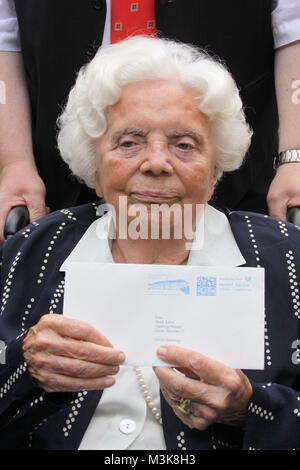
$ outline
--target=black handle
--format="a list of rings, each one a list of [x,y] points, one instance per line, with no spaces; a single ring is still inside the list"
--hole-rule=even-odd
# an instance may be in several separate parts
[[[292,207],[287,210],[287,220],[297,226],[300,227],[300,207]]]
[[[27,206],[16,206],[11,209],[8,214],[6,220],[4,228],[4,237],[6,240],[12,236],[18,231],[25,227],[29,222],[29,212]]]

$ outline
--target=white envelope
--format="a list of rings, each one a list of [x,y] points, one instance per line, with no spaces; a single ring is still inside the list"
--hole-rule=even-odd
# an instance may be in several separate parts
[[[252,369],[264,369],[264,268],[228,267],[177,266],[69,262],[66,268],[65,293],[63,315],[88,322],[104,334],[113,345],[124,352],[126,356],[126,365],[154,366],[164,364],[155,354],[159,345],[175,345],[194,350],[235,368]]]

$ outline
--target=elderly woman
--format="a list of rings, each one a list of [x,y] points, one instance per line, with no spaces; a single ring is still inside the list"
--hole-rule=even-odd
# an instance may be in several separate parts
[[[218,448],[271,449],[298,448],[300,441],[300,419],[299,366],[297,352],[300,307],[297,274],[299,267],[299,231],[289,224],[252,213],[222,213],[206,203],[212,198],[216,183],[224,171],[232,171],[240,166],[249,144],[251,134],[245,121],[237,88],[224,66],[193,47],[159,39],[136,37],[99,50],[95,58],[80,72],[60,121],[59,145],[61,153],[75,175],[85,181],[119,215],[124,199],[129,222],[133,220],[132,210],[137,204],[147,208],[140,223],[151,222],[151,206],[161,204],[183,208],[188,204],[193,208],[192,227],[197,235],[195,206],[204,205],[204,241],[201,249],[191,251],[185,237],[175,237],[175,218],[171,218],[170,239],[162,237],[163,222],[160,218],[159,237],[122,237],[116,217],[114,238],[109,239],[104,222],[113,220],[110,213],[99,219],[96,203],[51,214],[20,232],[3,245],[1,322],[0,329],[3,344],[0,389],[0,448],[61,449],[214,449]],[[156,352],[167,366],[154,368],[122,366],[127,353],[113,346],[108,338],[84,321],[84,310],[80,321],[61,316],[64,287],[62,264],[78,256],[89,261],[113,263],[147,263],[183,265],[264,266],[266,271],[265,369],[261,372],[236,370],[201,354],[201,343],[198,351],[172,346],[163,346]],[[177,364],[179,372],[167,364]]]

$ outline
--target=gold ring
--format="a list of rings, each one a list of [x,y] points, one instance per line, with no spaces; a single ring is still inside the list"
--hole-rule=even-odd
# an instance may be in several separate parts
[[[177,407],[183,414],[188,415],[190,414],[191,410],[191,401],[190,399],[186,399],[182,397],[181,397],[177,406]]]

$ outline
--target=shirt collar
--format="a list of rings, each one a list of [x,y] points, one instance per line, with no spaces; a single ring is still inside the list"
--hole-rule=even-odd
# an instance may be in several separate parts
[[[207,204],[204,213],[198,224],[188,260],[188,265],[216,266],[239,266],[245,264],[246,262],[239,249],[232,232],[227,218],[225,214]],[[111,237],[108,235],[113,233],[113,215],[109,212],[92,223],[62,265],[59,271],[66,271],[68,263],[75,262],[90,262],[113,263],[111,251]]]
[[[228,219],[224,213],[207,204],[204,212],[204,216],[198,225],[188,261],[188,265],[219,266],[239,266],[247,263],[246,262],[240,251],[232,232]],[[201,249],[197,249],[197,245],[199,243]],[[196,245],[196,249],[193,249],[195,245]]]

